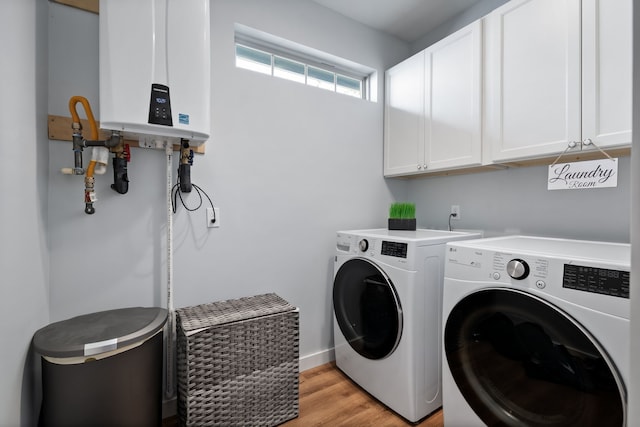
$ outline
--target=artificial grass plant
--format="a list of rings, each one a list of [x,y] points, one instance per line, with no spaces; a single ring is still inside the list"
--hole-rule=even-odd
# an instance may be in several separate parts
[[[411,219],[415,218],[415,213],[416,211],[414,203],[399,202],[391,204],[389,211],[389,218],[394,219]]]

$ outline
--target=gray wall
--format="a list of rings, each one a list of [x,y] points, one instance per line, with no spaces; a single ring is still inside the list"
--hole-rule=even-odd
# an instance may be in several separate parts
[[[454,17],[454,18],[442,24],[419,39],[413,42],[410,47],[412,54],[420,51],[476,20],[486,15],[498,7],[508,2],[510,0],[480,0],[470,8]]]
[[[640,157],[639,153],[640,143],[639,133],[634,131],[633,142],[633,150],[631,158],[631,230],[632,255],[631,266],[631,274],[632,286],[636,286],[640,272],[640,250],[636,249],[640,246],[640,184]],[[631,330],[630,345],[631,351],[630,360],[634,361],[640,359],[640,292],[633,290],[631,294]],[[640,369],[630,369],[629,400],[629,414],[627,424],[631,426],[640,425]],[[633,42],[634,50],[634,82],[640,82],[640,7],[633,7],[634,35]],[[633,108],[636,113],[633,116],[633,129],[640,129],[640,88],[640,84],[634,84],[633,93]]]
[[[333,344],[330,295],[336,230],[383,226],[394,194],[404,194],[406,183],[385,181],[382,176],[382,102],[372,103],[234,68],[234,23],[239,23],[375,68],[381,76],[385,69],[409,55],[406,45],[308,1],[271,0],[267,9],[261,0],[212,0],[212,138],[206,145],[206,155],[196,155],[191,180],[204,189],[221,209],[221,228],[206,229],[204,210],[188,214],[181,205],[174,217],[174,306],[178,307],[269,292],[277,293],[301,309],[301,352],[303,367],[327,361]],[[133,148],[129,168],[130,192],[123,196],[110,190],[111,175],[97,178],[96,215],[83,214],[83,178],[61,175],[58,170],[72,163],[71,143],[54,141],[50,144],[49,217],[51,232],[51,318],[55,321],[82,313],[134,305],[164,305],[165,269],[165,152]],[[49,113],[65,115],[70,95],[86,95],[97,112],[97,16],[51,3],[51,52],[75,51],[74,57],[51,55]],[[191,207],[198,201],[194,192],[186,198]],[[382,93],[383,78],[377,78],[378,94]]]
[[[408,199],[416,202],[418,225],[429,228],[447,228],[451,204],[460,205],[461,219],[452,221],[452,226],[456,228],[485,230],[485,236],[517,233],[579,239],[630,242],[630,157],[621,157],[619,161],[618,187],[614,188],[547,191],[547,166],[525,167],[469,174],[418,179],[408,181]]]
[[[2,109],[0,116],[0,156],[4,163],[0,171],[0,266],[3,296],[0,300],[0,360],[2,364],[2,377],[0,381],[0,426],[32,425],[37,411],[37,393],[34,373],[37,373],[37,360],[30,351],[30,343],[33,333],[49,321],[48,297],[49,293],[47,231],[46,226],[47,196],[46,177],[48,168],[46,123],[47,67],[46,35],[47,27],[47,3],[40,0],[4,0],[0,6],[0,34],[3,41],[1,49],[3,65],[0,69],[0,78],[3,82]]]

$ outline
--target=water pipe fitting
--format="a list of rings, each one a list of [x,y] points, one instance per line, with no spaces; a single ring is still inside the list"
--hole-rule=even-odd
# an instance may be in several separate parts
[[[87,142],[82,135],[82,125],[78,114],[76,110],[77,103],[82,103],[89,122],[91,130],[91,136],[94,141],[98,139],[98,128],[88,101],[86,98],[79,96],[72,96],[69,101],[69,108],[72,118],[74,162],[74,167],[73,172],[77,175],[85,174],[85,213],[90,214],[96,213],[93,204],[97,199],[95,195],[94,186],[95,180],[93,176],[97,161],[92,159],[85,173],[82,166],[82,152],[84,147],[87,146]]]
[[[178,172],[180,187],[180,191],[184,193],[189,193],[192,189],[190,174],[190,168],[193,161],[193,151],[190,149],[188,140],[183,139],[181,140],[180,157],[180,162]]]
[[[95,209],[92,204],[97,200],[94,189],[95,179],[93,176],[85,176],[85,214],[95,214]]]
[[[128,145],[124,144],[122,136],[116,131],[114,131],[109,139],[110,143],[110,151],[114,154],[113,163],[113,176],[114,181],[111,185],[112,189],[120,194],[124,194],[128,192],[128,185],[129,181],[128,179],[127,164],[130,159],[130,154]]]
[[[85,171],[83,167],[83,159],[82,155],[83,151],[83,138],[81,133],[76,133],[75,130],[72,137],[73,145],[74,158],[74,162],[73,175],[83,175]]]

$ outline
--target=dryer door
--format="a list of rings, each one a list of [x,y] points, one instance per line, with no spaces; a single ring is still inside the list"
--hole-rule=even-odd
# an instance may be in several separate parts
[[[342,333],[351,347],[361,355],[370,359],[382,359],[392,354],[399,342],[402,332],[402,311],[396,290],[387,275],[373,263],[361,258],[353,258],[344,263],[335,274],[333,293],[333,302],[336,319]]]
[[[624,386],[614,365],[597,341],[578,322],[547,302],[533,295],[509,289],[489,289],[474,293],[461,300],[452,310],[445,324],[444,341],[446,358],[456,384],[468,403],[482,421],[488,425],[523,426],[625,426],[626,398]]]

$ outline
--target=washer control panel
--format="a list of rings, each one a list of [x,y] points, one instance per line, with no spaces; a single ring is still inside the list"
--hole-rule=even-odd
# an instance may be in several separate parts
[[[350,233],[337,233],[336,249],[338,253],[347,253],[356,256],[361,256],[373,258],[392,265],[404,266],[413,261],[416,252],[416,248],[413,242],[404,241],[388,238],[379,238],[372,236],[352,234]]]
[[[401,258],[407,258],[407,253],[408,247],[407,243],[400,242],[396,242],[383,240],[382,242],[381,255],[383,255]]]
[[[565,288],[625,298],[629,298],[630,272],[609,269],[569,264],[564,264],[563,287]]]
[[[475,289],[479,287],[494,288],[506,288],[535,293],[556,302],[566,301],[579,306],[625,318],[629,317],[630,271],[630,245],[626,244],[517,236],[507,236],[464,242],[451,242],[447,244],[444,277],[444,285],[460,286]]]
[[[588,265],[583,261],[565,259],[513,252],[486,250],[475,248],[460,247],[449,245],[447,251],[446,268],[461,279],[470,280],[481,278],[488,278],[490,282],[506,284],[512,286],[536,288],[542,290],[547,288],[550,283],[554,283],[556,287],[590,293],[606,295],[628,299],[630,286],[630,271],[601,267],[596,264]]]

